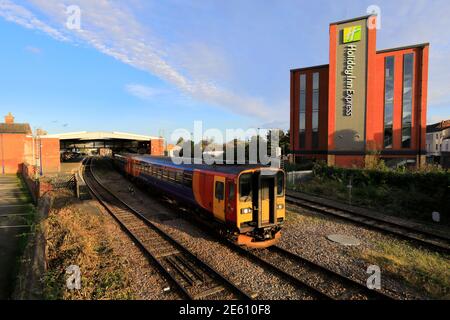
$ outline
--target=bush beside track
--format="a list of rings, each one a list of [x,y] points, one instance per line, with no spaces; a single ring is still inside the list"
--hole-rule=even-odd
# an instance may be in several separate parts
[[[441,221],[450,226],[450,172],[434,168],[417,171],[413,171],[402,168],[395,170],[383,169],[366,169],[330,167],[322,163],[316,163],[313,168],[313,179],[303,184],[289,187],[297,190],[348,202],[349,191],[347,187],[351,180],[352,188],[352,204],[374,208],[383,212],[401,216],[413,217],[422,220],[431,221],[431,212],[436,211],[441,213]]]

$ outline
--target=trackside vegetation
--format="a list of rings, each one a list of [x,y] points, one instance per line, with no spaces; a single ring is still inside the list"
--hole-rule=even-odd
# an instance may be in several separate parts
[[[371,208],[383,213],[426,221],[431,221],[432,212],[440,212],[442,224],[450,225],[450,172],[436,167],[429,167],[418,170],[412,170],[405,168],[389,169],[381,164],[372,169],[344,168],[329,166],[319,161],[313,165],[313,177],[309,180],[289,187],[296,190],[336,200],[350,202],[354,205]]]

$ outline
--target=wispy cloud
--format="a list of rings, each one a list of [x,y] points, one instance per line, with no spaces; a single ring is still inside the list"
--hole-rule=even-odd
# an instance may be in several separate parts
[[[164,93],[164,91],[163,90],[147,86],[140,84],[128,84],[125,86],[125,90],[130,94],[134,96],[143,100],[148,100],[157,95]]]
[[[26,45],[25,50],[33,54],[38,55],[42,53],[42,49],[41,49],[37,47],[31,46],[27,46]]]
[[[68,38],[61,33],[61,32],[45,23],[39,19],[30,11],[23,6],[17,5],[8,0],[0,0],[0,16],[4,18],[8,21],[16,23],[28,29],[32,29],[37,30],[44,32],[53,38],[60,41],[68,41]]]
[[[165,58],[167,54],[166,49],[161,40],[154,36],[150,30],[138,22],[128,6],[122,5],[118,2],[112,2],[104,0],[93,1],[89,0],[58,1],[54,0],[30,0],[33,6],[43,12],[56,27],[51,27],[40,20],[26,8],[14,4],[7,0],[0,0],[0,8],[7,13],[2,12],[2,16],[11,21],[31,29],[38,29],[58,40],[66,41],[70,38],[80,40],[89,44],[101,52],[129,65],[152,74],[156,76],[196,99],[220,107],[225,108],[235,113],[265,119],[270,117],[270,109],[265,103],[263,99],[238,94],[222,87],[209,79],[205,79],[197,74],[186,76]],[[66,17],[66,6],[76,4],[81,8],[82,18],[81,30],[74,31],[65,29]]]

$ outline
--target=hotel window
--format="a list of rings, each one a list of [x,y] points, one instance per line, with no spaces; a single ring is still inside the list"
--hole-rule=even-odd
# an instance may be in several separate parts
[[[305,131],[306,127],[305,128],[306,120],[306,74],[302,74],[301,76],[300,74],[300,89],[299,110],[299,148],[304,148],[305,146],[305,135],[306,135]]]
[[[385,89],[384,112],[384,148],[393,148],[393,114],[394,92],[394,57],[385,57]]]
[[[319,146],[319,73],[314,73],[313,76],[313,91],[312,112],[312,148],[317,149]]]
[[[412,119],[412,100],[413,96],[412,94],[413,80],[413,76],[414,54],[405,54],[403,61],[403,98],[402,121],[402,148],[411,148]]]

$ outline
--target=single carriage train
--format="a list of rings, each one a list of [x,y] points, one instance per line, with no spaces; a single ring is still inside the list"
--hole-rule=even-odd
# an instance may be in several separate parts
[[[143,184],[157,189],[197,209],[198,217],[208,219],[225,232],[226,236],[237,244],[255,248],[264,248],[275,244],[281,237],[281,227],[285,219],[285,175],[282,170],[260,165],[215,165],[193,164],[175,164],[169,158],[127,154],[114,154],[113,159],[115,167],[130,177]]]

